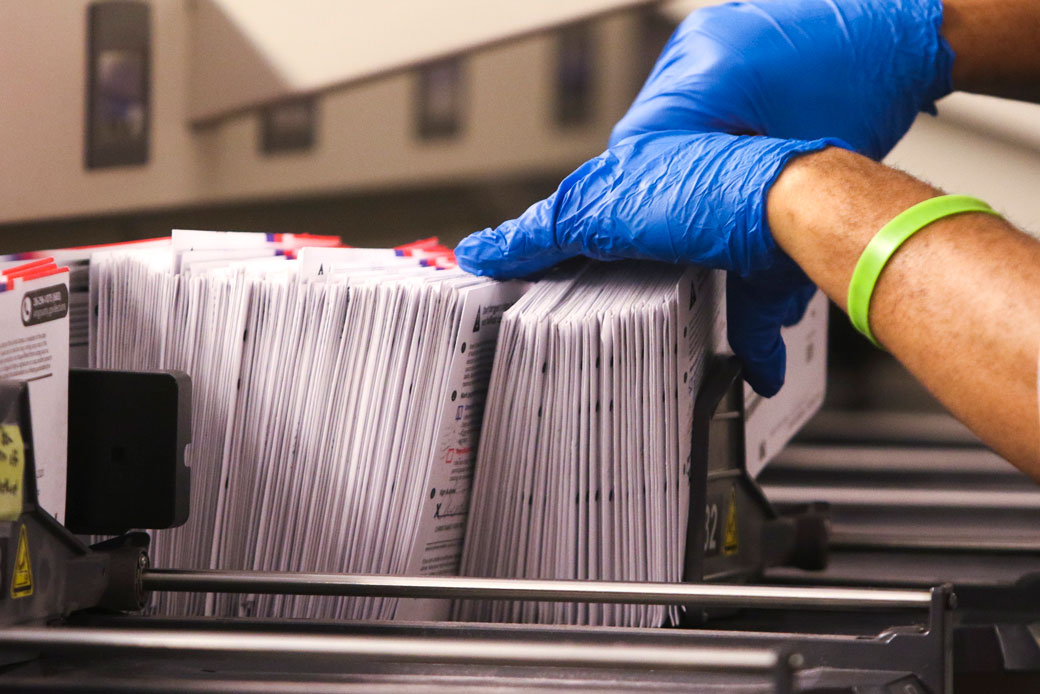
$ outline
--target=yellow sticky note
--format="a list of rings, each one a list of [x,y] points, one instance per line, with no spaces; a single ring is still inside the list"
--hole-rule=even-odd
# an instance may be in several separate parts
[[[1,424],[0,429],[0,521],[16,521],[22,512],[23,500],[25,453],[23,441],[19,426],[15,424]]]

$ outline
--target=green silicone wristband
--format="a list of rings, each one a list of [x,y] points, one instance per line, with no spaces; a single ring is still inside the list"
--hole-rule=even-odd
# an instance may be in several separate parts
[[[880,347],[869,326],[869,308],[874,289],[882,271],[889,260],[899,247],[916,232],[936,221],[953,215],[970,212],[979,212],[1000,216],[987,203],[974,197],[962,195],[945,195],[927,200],[911,207],[898,215],[878,231],[863,252],[853,272],[848,291],[848,313],[854,327],[876,345]]]

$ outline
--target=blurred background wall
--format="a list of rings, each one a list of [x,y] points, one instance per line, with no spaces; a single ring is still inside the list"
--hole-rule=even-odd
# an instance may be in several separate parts
[[[6,251],[161,235],[176,227],[340,234],[351,245],[386,245],[423,235],[442,234],[448,242],[524,209],[578,163],[601,150],[611,127],[635,94],[662,37],[661,19],[645,10],[618,13],[507,42],[311,97],[261,107],[200,125],[189,123],[190,34],[194,1],[154,0],[151,6],[151,133],[147,162],[138,165],[86,168],[89,6],[101,4],[78,0],[13,1],[0,3],[0,153],[0,248]],[[291,125],[302,118],[312,121],[311,139],[278,148],[265,143],[265,123]],[[465,22],[467,18],[444,15],[443,23]]]
[[[652,3],[516,39],[298,100],[264,105],[200,124],[191,122],[192,81],[203,66],[193,63],[192,33],[210,24],[221,0],[148,0],[150,37],[147,103],[150,119],[146,162],[134,165],[87,168],[88,90],[92,73],[90,9],[122,3],[81,0],[6,0],[0,4],[0,247],[7,250],[165,234],[174,226],[341,234],[348,243],[381,244],[432,232],[451,240],[520,212],[580,162],[602,151],[611,127],[632,99],[674,24],[701,2]],[[1034,192],[1040,172],[1040,107],[956,94],[941,103],[939,119],[924,116],[888,160],[939,185],[984,196],[1024,226],[1040,230],[1040,198]],[[467,22],[447,1],[432,34]],[[289,128],[289,141],[269,143],[264,129],[281,125]],[[388,44],[400,30],[386,25],[372,42]],[[292,127],[302,122],[311,128],[301,141],[292,142]],[[227,45],[228,61],[240,60],[234,46]],[[343,5],[336,5],[336,21],[342,21]],[[371,11],[355,3],[359,17]]]

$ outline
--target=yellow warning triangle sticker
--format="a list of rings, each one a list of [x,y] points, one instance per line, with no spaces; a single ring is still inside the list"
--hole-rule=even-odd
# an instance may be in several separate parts
[[[11,584],[11,598],[17,598],[31,596],[33,592],[33,576],[26,527],[21,524],[17,550]]]
[[[739,551],[739,537],[737,515],[737,501],[736,488],[734,484],[730,491],[730,496],[724,531],[723,554],[728,556],[735,554]]]

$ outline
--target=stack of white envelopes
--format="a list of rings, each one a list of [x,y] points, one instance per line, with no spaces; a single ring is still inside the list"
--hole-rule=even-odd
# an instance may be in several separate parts
[[[721,334],[721,276],[715,272],[643,262],[590,264],[542,280],[504,315],[492,376],[475,476],[462,572],[473,576],[651,581],[680,581],[683,569],[688,508],[693,404],[710,355],[725,348]],[[606,625],[656,626],[665,622],[669,611],[665,607],[463,600],[455,606],[456,619]]]
[[[520,283],[497,283],[380,249],[305,248],[292,260],[260,235],[175,231],[170,247],[99,252],[91,259],[92,359],[97,367],[128,369],[169,368],[186,370],[193,380],[193,439],[189,450],[192,490],[189,522],[180,528],[156,532],[152,556],[158,567],[435,575],[458,573],[471,473],[491,363],[502,314],[524,291]],[[157,594],[153,608],[160,613],[355,618],[434,618],[446,615],[445,602],[270,596],[167,594]]]

